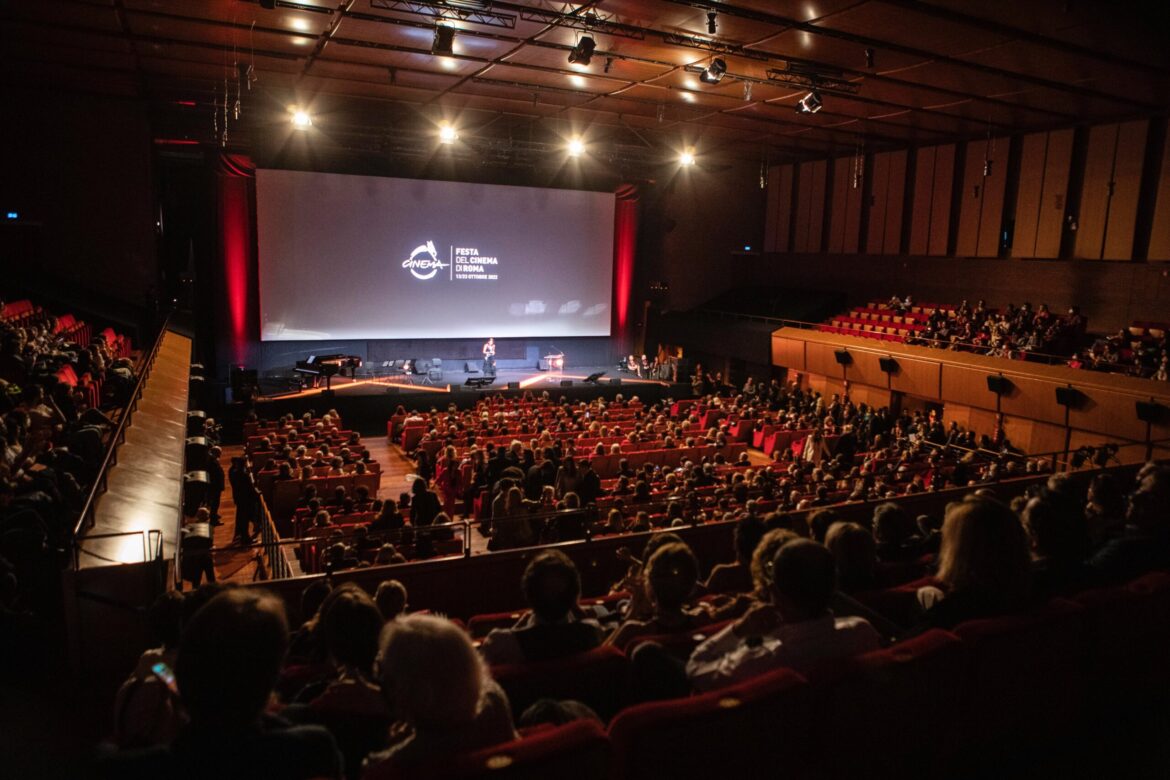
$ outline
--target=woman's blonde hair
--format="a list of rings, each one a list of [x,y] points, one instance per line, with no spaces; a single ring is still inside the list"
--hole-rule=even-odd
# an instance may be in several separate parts
[[[1020,601],[1027,597],[1031,575],[1029,547],[1025,531],[1017,516],[1004,504],[992,499],[971,497],[948,505],[943,525],[937,577],[949,592],[968,592],[1009,601]]]
[[[379,660],[383,691],[398,717],[418,729],[447,729],[471,723],[479,712],[489,674],[484,663],[465,632],[449,620],[429,615],[409,615],[387,623],[382,633]]]

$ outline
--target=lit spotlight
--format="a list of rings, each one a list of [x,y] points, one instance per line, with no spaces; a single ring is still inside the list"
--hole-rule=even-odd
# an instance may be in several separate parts
[[[696,97],[690,92],[686,91],[682,91],[681,94],[682,99],[687,102],[694,102]]]
[[[453,42],[455,34],[455,28],[445,25],[438,25],[435,29],[431,52],[434,55],[451,55],[453,52]]]
[[[584,88],[588,82],[584,79],[581,75],[572,74],[568,76],[570,83],[574,86],[578,88]]]
[[[583,66],[588,66],[590,62],[596,47],[596,41],[590,36],[584,35],[577,43],[570,52],[568,56],[568,62],[571,64],[579,64]]]
[[[818,90],[814,89],[798,101],[796,108],[797,113],[816,113],[820,111],[824,105]]]
[[[712,61],[708,67],[701,72],[700,77],[700,81],[707,84],[716,84],[720,82],[726,73],[727,67],[725,62],[722,58],[717,58]]]
[[[445,122],[440,125],[439,136],[440,143],[445,144],[452,144],[458,140],[459,136],[454,127],[448,123]]]
[[[694,148],[687,147],[679,156],[679,163],[683,166],[691,166],[695,164]]]
[[[709,35],[715,35],[717,31],[717,11],[709,11],[707,14],[707,30]]]
[[[292,112],[291,121],[295,128],[306,129],[312,126],[312,120],[311,116],[306,110],[296,109]]]
[[[577,157],[581,156],[585,150],[585,144],[582,139],[578,137],[574,137],[569,141],[567,149],[570,156]]]

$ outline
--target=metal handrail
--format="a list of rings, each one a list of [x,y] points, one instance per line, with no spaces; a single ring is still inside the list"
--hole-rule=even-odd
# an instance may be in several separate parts
[[[154,561],[162,558],[164,537],[159,529],[142,529],[133,531],[114,532],[90,535],[81,540],[76,540],[73,549],[74,569],[80,568],[80,554],[84,553],[96,557],[103,558],[105,557],[81,547],[82,542],[96,540],[141,535],[143,559],[144,563],[153,560],[150,556],[150,540],[154,539]]]
[[[98,471],[90,488],[85,502],[72,531],[72,538],[75,545],[79,536],[84,529],[94,524],[97,500],[106,489],[106,484],[109,468],[116,464],[116,453],[119,446],[124,442],[126,429],[141,397],[145,384],[161,346],[162,340],[166,333],[170,318],[168,314],[150,351],[144,358],[140,367],[138,378],[130,398],[109,440]]]

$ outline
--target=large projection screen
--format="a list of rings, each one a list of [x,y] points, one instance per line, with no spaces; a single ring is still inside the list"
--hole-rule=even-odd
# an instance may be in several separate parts
[[[610,336],[613,262],[614,195],[610,193],[260,169],[256,183],[261,339],[267,341],[374,339]]]

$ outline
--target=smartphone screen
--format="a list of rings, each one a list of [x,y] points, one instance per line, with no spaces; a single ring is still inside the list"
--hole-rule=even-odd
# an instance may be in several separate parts
[[[157,662],[151,668],[152,672],[158,677],[173,691],[177,692],[177,686],[173,672],[169,666],[163,662]]]

